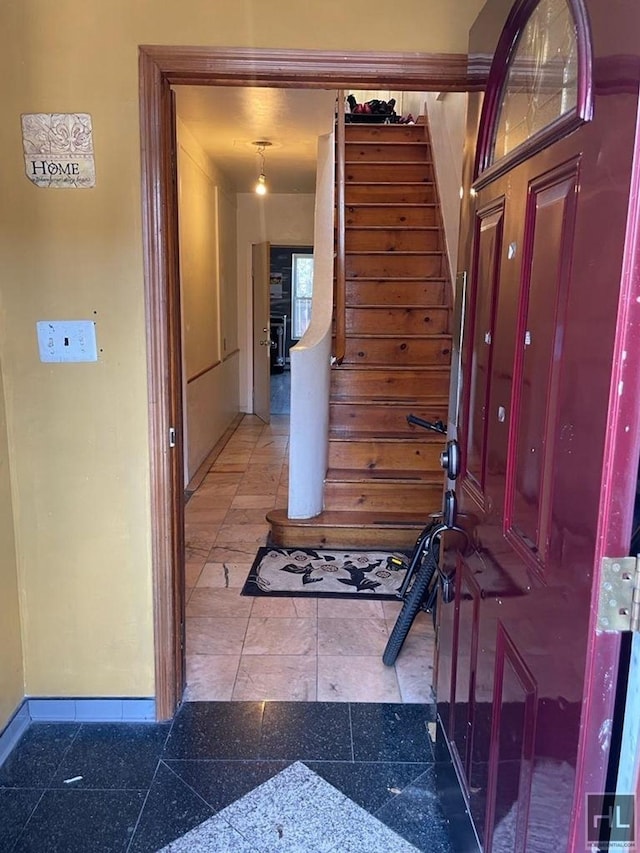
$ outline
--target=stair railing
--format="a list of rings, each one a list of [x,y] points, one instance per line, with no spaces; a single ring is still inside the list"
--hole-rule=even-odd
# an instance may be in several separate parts
[[[335,267],[335,337],[333,359],[334,363],[341,364],[345,356],[346,322],[345,250],[345,93],[342,89],[337,92],[336,123],[336,244]]]

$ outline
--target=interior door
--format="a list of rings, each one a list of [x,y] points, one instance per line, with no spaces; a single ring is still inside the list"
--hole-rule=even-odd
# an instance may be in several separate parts
[[[167,248],[171,295],[168,313],[168,339],[171,352],[169,380],[170,393],[169,397],[170,419],[173,429],[168,439],[171,462],[171,524],[173,604],[172,622],[173,632],[173,666],[168,668],[173,672],[174,682],[167,693],[171,696],[169,713],[173,713],[181,701],[186,683],[185,643],[185,559],[184,492],[185,478],[183,416],[182,335],[179,244],[176,115],[175,92],[167,86],[162,95],[170,100],[170,110],[165,112],[171,116],[169,124],[163,128],[170,154],[171,173],[167,178],[167,192],[169,196],[167,207]]]
[[[252,245],[253,326],[253,412],[266,423],[270,423],[270,354],[271,348],[270,325],[270,289],[269,285],[270,265],[270,243],[265,242]]]
[[[637,62],[638,48],[627,34],[640,26],[639,5],[616,0],[543,0],[539,3],[522,0],[512,8],[497,48],[479,130],[475,177],[470,205],[467,267],[470,271],[462,360],[463,400],[459,430],[464,470],[456,485],[460,518],[470,537],[466,550],[446,554],[447,571],[455,571],[456,600],[439,608],[437,690],[439,719],[466,790],[472,816],[485,851],[540,853],[587,850],[586,794],[606,791],[620,641],[597,621],[602,558],[626,555],[629,546],[639,446],[638,339],[640,288],[637,259],[637,212],[628,199],[637,193],[638,175],[634,162],[639,76],[624,75],[622,56],[629,50]]]

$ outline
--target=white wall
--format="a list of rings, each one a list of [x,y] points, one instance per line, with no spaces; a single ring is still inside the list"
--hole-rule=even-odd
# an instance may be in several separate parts
[[[311,318],[309,326],[302,338],[290,351],[291,361],[291,393],[288,518],[310,518],[321,512],[323,507],[324,481],[327,469],[328,451],[330,374],[334,279],[335,134],[331,133],[318,138],[318,147],[314,237],[314,275]]]
[[[237,322],[238,282],[236,274],[236,198],[223,171],[208,157],[182,122],[178,121],[178,159],[183,356],[185,460],[185,483],[190,479],[239,411],[239,389],[237,341]]]
[[[460,209],[460,189],[462,185],[462,170],[465,136],[467,101],[467,93],[431,93],[425,93],[426,107],[431,137],[433,155],[435,166],[452,281],[454,287],[457,267]]]
[[[314,194],[271,194],[261,197],[251,193],[237,195],[237,269],[239,289],[238,320],[238,343],[240,351],[240,411],[253,412],[252,387],[252,312],[251,245],[267,241],[274,245],[291,246],[309,246],[313,244],[314,234]]]
[[[237,351],[213,369],[187,384],[186,394],[188,427],[188,472],[186,482],[191,479],[200,465],[229,426],[239,411],[239,384],[238,373],[239,355]]]

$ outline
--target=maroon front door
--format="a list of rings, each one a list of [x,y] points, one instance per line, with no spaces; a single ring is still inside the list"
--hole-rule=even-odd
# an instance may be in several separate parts
[[[471,541],[466,551],[446,554],[446,563],[456,570],[456,601],[439,607],[437,692],[440,720],[467,791],[471,812],[485,851],[536,853],[589,850],[584,795],[605,791],[621,639],[597,622],[602,559],[628,553],[640,446],[640,265],[638,261],[638,164],[634,162],[638,108],[640,4],[630,0],[520,0],[511,11],[498,44],[480,122],[476,162],[461,245],[468,246],[469,281],[462,358],[462,405],[458,433],[463,455],[463,473],[456,483],[458,504]],[[502,0],[488,0],[481,29],[485,38],[491,8],[505,9]]]

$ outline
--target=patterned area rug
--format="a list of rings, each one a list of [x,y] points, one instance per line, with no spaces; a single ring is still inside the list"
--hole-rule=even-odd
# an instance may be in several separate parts
[[[397,599],[396,592],[401,585],[406,572],[391,560],[392,555],[388,552],[351,550],[349,551],[260,547],[241,593],[247,596],[299,596],[308,595],[320,597]]]

